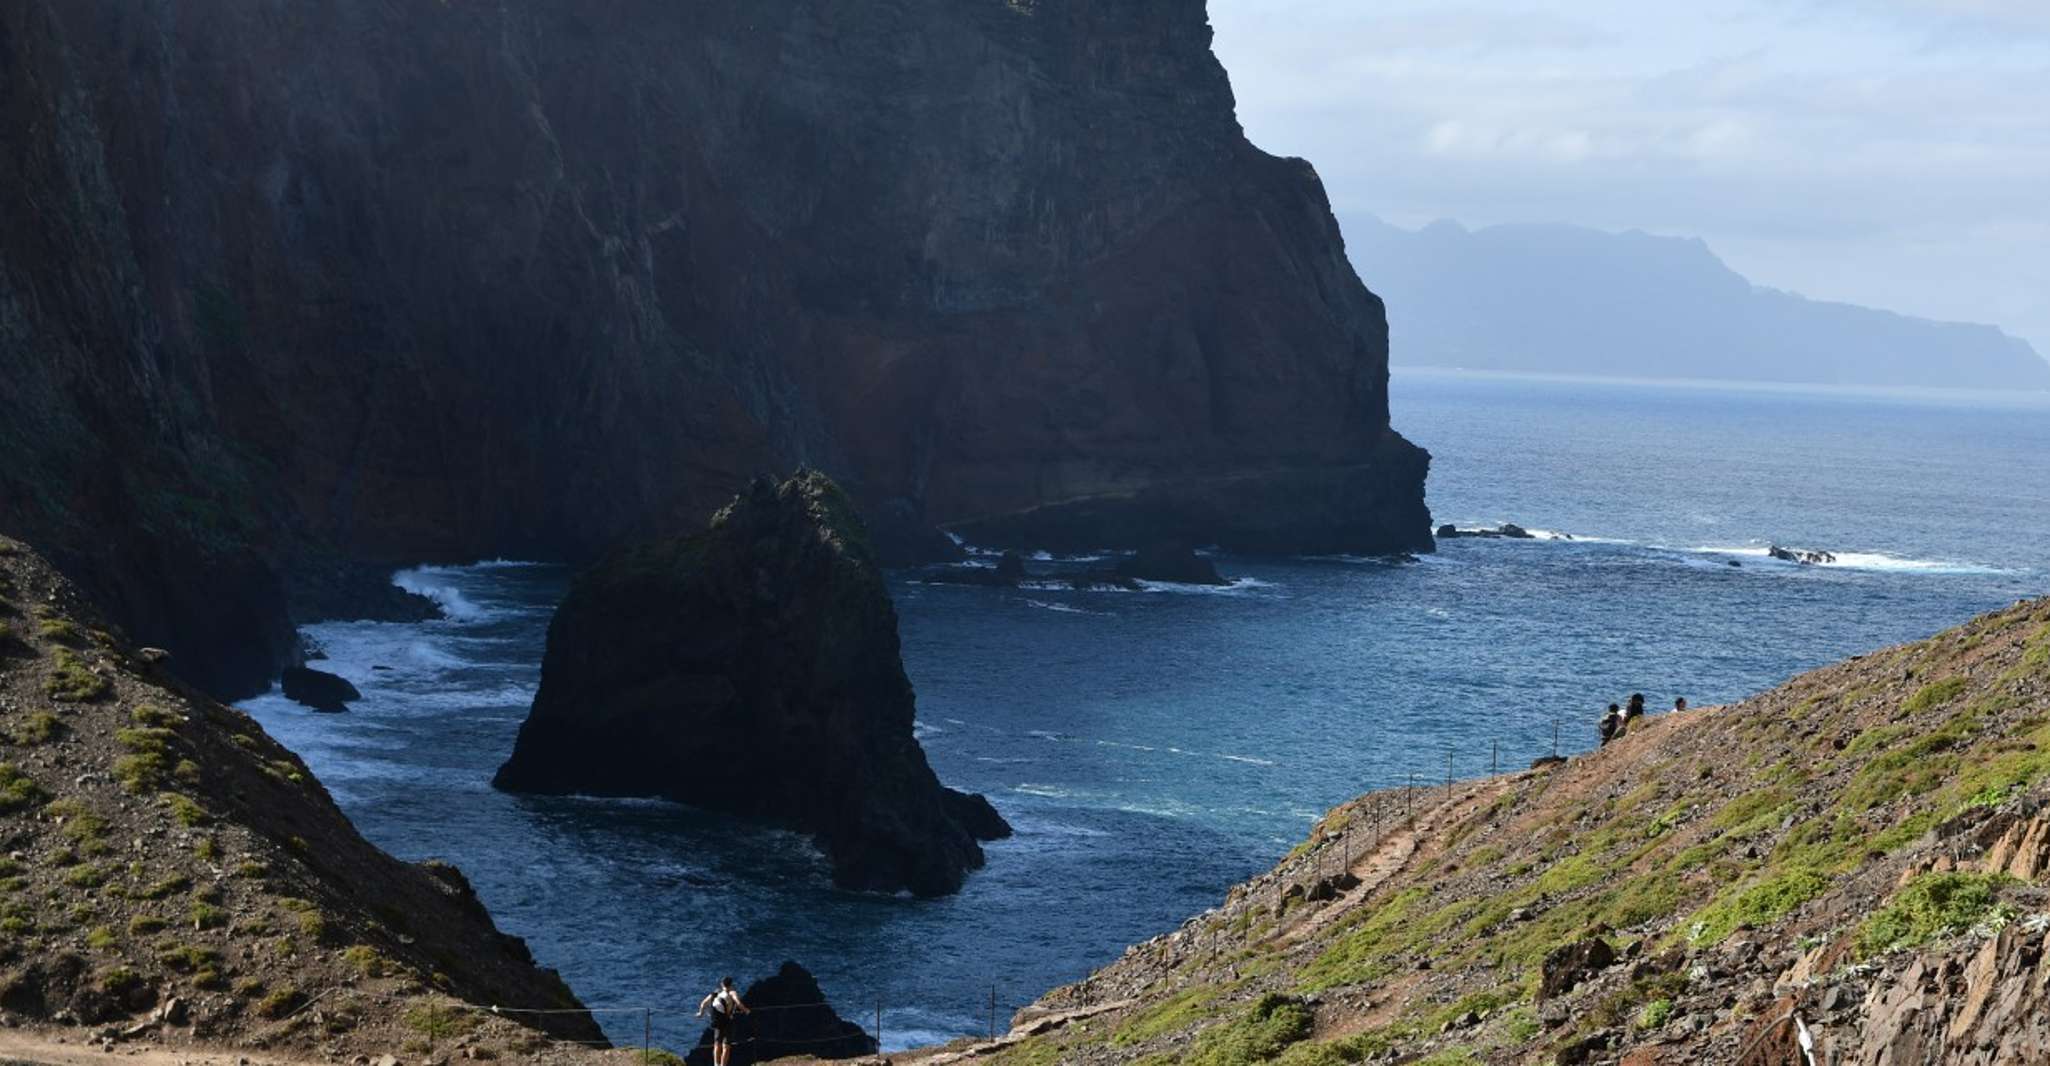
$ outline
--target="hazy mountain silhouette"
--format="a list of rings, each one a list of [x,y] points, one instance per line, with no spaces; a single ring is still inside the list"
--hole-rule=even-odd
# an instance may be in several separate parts
[[[1394,364],[1626,376],[1893,386],[2050,388],[2050,367],[2027,343],[1991,326],[1932,321],[1846,304],[1818,301],[1753,284],[1727,267],[1701,240],[1660,237],[1634,231],[1619,234],[1566,225],[1504,225],[1472,230],[1444,220],[1413,232],[1358,213],[1342,220],[1349,253],[1362,278],[1388,304]]]

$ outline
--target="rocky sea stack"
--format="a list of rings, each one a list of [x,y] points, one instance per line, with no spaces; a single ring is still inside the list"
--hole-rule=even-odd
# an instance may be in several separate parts
[[[1010,829],[985,799],[941,787],[913,735],[914,695],[900,658],[897,620],[873,549],[847,495],[823,475],[806,471],[779,486],[759,478],[698,533],[623,550],[578,577],[550,626],[539,692],[511,756],[494,783],[512,791],[662,797],[810,832],[831,862],[841,887],[932,896],[953,892],[984,859],[978,842],[1008,836]]]

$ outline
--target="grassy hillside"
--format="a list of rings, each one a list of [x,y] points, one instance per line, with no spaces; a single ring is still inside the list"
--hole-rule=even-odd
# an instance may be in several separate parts
[[[547,1038],[596,1039],[597,1029],[553,971],[536,967],[522,942],[498,932],[460,873],[446,864],[403,864],[362,840],[301,762],[246,717],[171,681],[152,659],[108,631],[51,569],[19,544],[0,538],[0,1011],[33,1022],[92,1027],[175,1043],[197,1041],[298,1050],[445,1053],[460,1039],[475,1057],[545,1046]],[[459,1008],[462,1002],[561,1006],[538,1032]]]
[[[1370,794],[1329,813],[1307,842],[1269,874],[1236,888],[1225,903],[1021,1013],[1020,1037],[990,1051],[998,1063],[1340,1063],[1709,1062],[1785,1062],[1796,1019],[1843,1061],[1983,1061],[2035,1029],[2050,898],[2039,878],[2050,861],[2050,819],[2038,817],[2050,788],[2050,600],[2019,604],[1933,638],[1822,669],[1736,705],[1650,719],[1614,745],[1556,766],[1426,792]]]

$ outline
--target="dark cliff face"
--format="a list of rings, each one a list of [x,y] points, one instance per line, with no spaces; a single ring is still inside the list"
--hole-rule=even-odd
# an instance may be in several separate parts
[[[376,562],[512,554],[570,558],[705,515],[755,471],[805,461],[839,474],[868,511],[936,524],[981,521],[1025,511],[1044,526],[1077,499],[1117,513],[1070,536],[1135,528],[1181,540],[1277,550],[1391,551],[1428,546],[1422,453],[1388,431],[1385,316],[1349,267],[1319,183],[1307,164],[1260,154],[1242,136],[1200,1],[913,0],[892,5],[814,0],[242,4],[169,0],[0,0],[0,116],[15,151],[0,163],[0,370],[11,383],[0,412],[0,527],[54,545],[145,640],[169,644],[217,690],[256,682],[285,648],[280,572],[310,552]],[[138,554],[145,526],[166,546]]]
[[[628,548],[578,576],[550,627],[540,687],[511,757],[494,780],[502,788],[551,794],[658,796],[792,827],[815,836],[842,887],[933,895],[951,892],[984,860],[977,841],[1009,836],[1009,828],[984,799],[942,788],[913,735],[914,695],[900,658],[897,618],[865,531],[846,495],[822,475],[807,472],[778,487],[761,478],[698,533]]]

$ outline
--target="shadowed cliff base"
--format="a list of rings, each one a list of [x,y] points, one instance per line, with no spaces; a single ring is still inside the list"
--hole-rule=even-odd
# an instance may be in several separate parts
[[[1280,550],[1409,550],[1424,547],[1421,466],[1362,492],[1332,485],[1189,506],[1185,488],[1256,471],[1329,470],[1381,462],[1388,417],[1384,308],[1354,275],[1314,169],[1260,152],[1244,138],[1201,0],[922,0],[870,6],[775,0],[366,4],[311,0],[287,8],[158,0],[0,0],[0,128],[20,150],[0,156],[0,322],[0,529],[43,545],[141,640],[172,649],[179,671],[223,695],[259,691],[293,655],[288,611],[407,610],[299,579],[303,570],[505,557],[585,561],[620,543],[697,525],[756,471],[813,463],[839,476],[913,562],[943,547],[917,530],[1116,491],[1166,499],[1175,529],[1143,537]],[[1323,491],[1351,494],[1345,515],[1329,514]]]
[[[1170,543],[1200,544],[1242,554],[1387,555],[1434,550],[1429,514],[1420,493],[1429,465],[1429,454],[1392,433],[1375,452],[1375,463],[1341,467],[1296,469],[1147,485],[1126,493],[1106,494],[1048,504],[1022,511],[949,523],[949,529],[974,545],[1072,554]]]
[[[914,695],[900,658],[896,615],[864,528],[845,494],[823,475],[806,471],[779,486],[760,478],[700,532],[625,549],[578,576],[550,626],[539,691],[512,753],[493,783],[514,792],[660,797],[810,833],[824,852],[841,887],[929,896],[952,893],[984,859],[978,841],[1009,836],[1010,828],[985,799],[942,787],[913,735]]]

